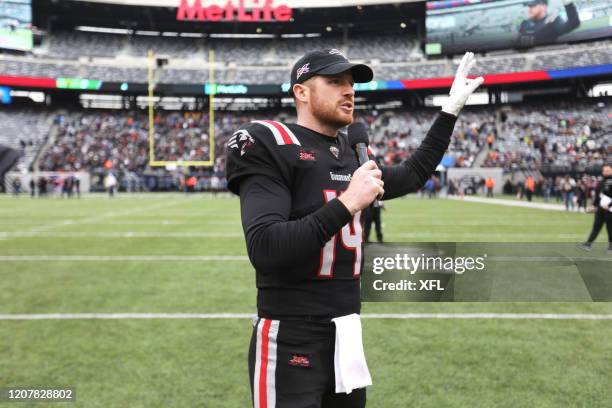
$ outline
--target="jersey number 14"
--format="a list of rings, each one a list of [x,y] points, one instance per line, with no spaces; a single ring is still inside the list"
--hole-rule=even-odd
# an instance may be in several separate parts
[[[362,227],[360,219],[361,215],[361,211],[355,213],[351,221],[342,227],[341,231],[330,239],[321,250],[320,255],[320,263],[317,276],[323,278],[334,278],[334,266],[336,259],[336,245],[338,238],[343,248],[354,253],[353,266],[353,277],[357,277],[360,275],[362,258],[362,244],[363,240]],[[338,192],[334,190],[323,190],[326,203],[330,201],[338,196]]]

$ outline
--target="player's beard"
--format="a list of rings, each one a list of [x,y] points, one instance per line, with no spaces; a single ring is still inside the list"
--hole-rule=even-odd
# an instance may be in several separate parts
[[[342,113],[339,107],[340,104],[347,101],[337,102],[333,102],[328,99],[322,97],[317,92],[312,92],[311,107],[312,115],[321,123],[330,127],[341,128],[350,124],[353,122],[353,113],[347,114]]]

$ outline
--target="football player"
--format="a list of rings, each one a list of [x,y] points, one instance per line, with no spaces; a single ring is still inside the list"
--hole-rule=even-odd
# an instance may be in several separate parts
[[[365,386],[372,384],[364,359],[353,369],[340,374],[337,338],[340,321],[348,322],[354,340],[344,354],[363,354],[360,323],[351,318],[360,313],[360,276],[363,265],[362,211],[378,197],[388,200],[413,192],[420,188],[434,171],[448,147],[457,115],[469,96],[483,82],[483,78],[470,79],[466,76],[475,63],[474,55],[468,52],[460,62],[448,99],[419,148],[401,165],[380,168],[371,160],[360,166],[356,154],[341,129],[352,123],[355,105],[353,84],[370,82],[374,74],[369,66],[349,62],[336,48],[306,53],[292,68],[289,92],[296,104],[297,124],[287,124],[269,120],[254,121],[235,132],[227,144],[227,170],[228,188],[240,196],[241,214],[249,258],[256,271],[258,317],[255,321],[249,353],[249,366],[253,403],[256,408],[321,408],[365,407]],[[340,384],[341,374],[354,377],[350,383]]]

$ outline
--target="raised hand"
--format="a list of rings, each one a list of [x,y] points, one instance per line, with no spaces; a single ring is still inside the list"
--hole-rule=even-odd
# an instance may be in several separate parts
[[[476,60],[473,53],[467,52],[463,57],[457,69],[455,77],[449,93],[449,97],[447,101],[442,107],[442,111],[457,116],[458,114],[465,104],[468,98],[484,81],[484,77],[478,77],[474,79],[467,78],[469,72],[475,64]]]

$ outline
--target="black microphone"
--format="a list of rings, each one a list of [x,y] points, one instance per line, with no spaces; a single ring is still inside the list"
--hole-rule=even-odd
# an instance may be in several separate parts
[[[368,154],[369,137],[368,136],[366,127],[363,123],[355,122],[348,126],[347,132],[349,143],[355,150],[357,154],[359,163],[360,166],[364,164],[370,160]],[[377,198],[372,205],[375,207],[381,207],[380,203]]]

